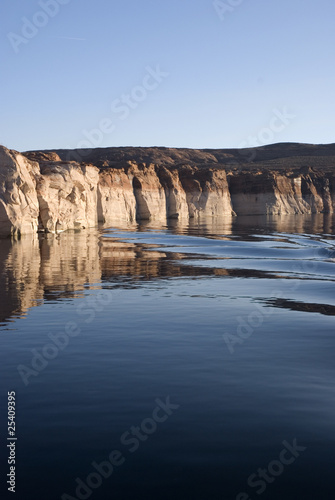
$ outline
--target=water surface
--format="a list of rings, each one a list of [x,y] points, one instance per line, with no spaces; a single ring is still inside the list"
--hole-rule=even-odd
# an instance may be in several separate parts
[[[114,449],[125,459],[98,488],[80,491],[82,498],[129,500],[155,499],[178,500],[242,500],[260,498],[274,500],[333,499],[333,470],[335,443],[334,287],[335,275],[334,218],[324,215],[309,217],[242,217],[224,221],[206,220],[184,225],[175,220],[167,226],[150,223],[23,238],[19,241],[0,240],[1,279],[0,283],[1,401],[1,433],[6,436],[6,391],[17,391],[17,500],[76,498],[76,477],[83,481],[96,470],[92,464],[106,461]],[[263,483],[267,489],[246,484],[249,477],[270,465],[280,472]],[[295,443],[302,449],[291,464],[276,465],[285,443]],[[166,419],[153,425],[153,413],[158,404],[169,399],[173,407]],[[147,431],[130,443],[131,429],[143,425]],[[7,471],[7,451],[2,440],[1,471]],[[1,497],[6,497],[6,483],[2,472]]]

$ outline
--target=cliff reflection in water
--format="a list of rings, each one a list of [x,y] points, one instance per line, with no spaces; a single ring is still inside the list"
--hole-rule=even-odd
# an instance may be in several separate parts
[[[58,235],[49,234],[41,236],[33,235],[23,236],[19,241],[0,240],[0,259],[2,271],[0,281],[1,293],[0,322],[8,321],[12,316],[25,315],[29,308],[42,304],[44,300],[54,300],[76,295],[87,286],[93,286],[101,280],[98,233],[94,231],[87,232],[69,232]]]
[[[153,280],[182,277],[215,276],[277,278],[277,274],[268,270],[254,269],[251,264],[249,268],[225,268],[220,259],[220,265],[215,265],[216,257],[206,253],[206,247],[203,252],[178,252],[174,245],[169,245],[168,235],[196,236],[228,241],[254,241],[269,234],[279,233],[278,238],[283,234],[333,235],[333,216],[317,215],[316,216],[252,217],[227,218],[220,222],[215,219],[192,221],[185,226],[174,219],[167,227],[151,222],[124,226],[111,232],[104,233],[103,229],[77,232],[65,232],[58,235],[31,235],[23,237],[18,241],[0,240],[0,257],[1,267],[0,288],[1,292],[0,319],[1,327],[16,317],[26,315],[30,308],[41,305],[45,301],[79,297],[85,289],[109,286],[139,286],[144,282]],[[161,232],[162,237],[167,237],[166,247],[150,242],[137,241],[133,234],[147,233],[148,238],[157,231]],[[134,241],[122,241],[122,235],[129,232]],[[202,261],[202,265],[196,265],[200,255]],[[285,306],[282,302],[274,305],[281,307]],[[210,265],[206,266],[206,260],[210,261]]]

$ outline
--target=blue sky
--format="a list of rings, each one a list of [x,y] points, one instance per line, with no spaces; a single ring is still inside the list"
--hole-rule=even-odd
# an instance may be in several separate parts
[[[236,147],[288,141],[293,142],[334,143],[335,101],[334,29],[335,5],[334,0],[227,0],[217,1],[217,9],[211,0],[123,0],[2,0],[0,10],[1,106],[0,143],[18,150],[95,146],[156,146],[206,148]]]

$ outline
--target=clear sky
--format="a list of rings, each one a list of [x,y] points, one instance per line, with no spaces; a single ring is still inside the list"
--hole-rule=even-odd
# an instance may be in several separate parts
[[[335,0],[223,0],[214,2],[210,0],[2,0],[0,8],[1,106],[0,143],[18,150],[95,146],[156,146],[206,148],[221,148],[289,141],[294,142],[327,143],[335,142],[335,68],[334,59],[335,37]]]

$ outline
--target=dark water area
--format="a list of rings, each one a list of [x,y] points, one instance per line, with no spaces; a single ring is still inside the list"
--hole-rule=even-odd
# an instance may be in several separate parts
[[[22,500],[115,500],[251,500],[259,498],[266,500],[334,499],[333,465],[335,461],[335,294],[335,258],[334,217],[323,216],[243,217],[218,222],[206,220],[183,225],[176,220],[165,226],[156,223],[138,224],[87,231],[24,237],[18,241],[0,240],[0,321],[1,363],[0,394],[1,466],[0,497]],[[8,492],[7,391],[15,391],[16,425],[16,494]]]

